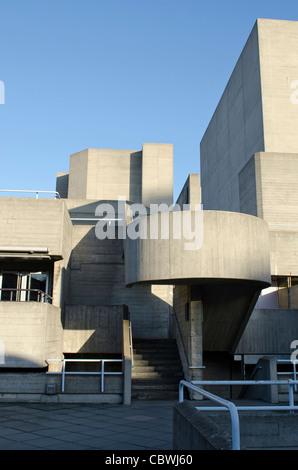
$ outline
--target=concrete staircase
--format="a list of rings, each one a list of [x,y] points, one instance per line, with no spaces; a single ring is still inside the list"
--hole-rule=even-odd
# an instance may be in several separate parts
[[[184,378],[176,342],[176,340],[171,339],[155,340],[133,339],[134,366],[132,370],[132,399],[138,399],[149,400],[178,399],[178,391],[179,381]]]

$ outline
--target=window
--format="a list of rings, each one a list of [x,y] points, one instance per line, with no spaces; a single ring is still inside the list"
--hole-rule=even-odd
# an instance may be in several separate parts
[[[0,301],[24,301],[47,302],[51,301],[49,294],[49,272],[28,272],[6,271],[2,271],[0,274]]]

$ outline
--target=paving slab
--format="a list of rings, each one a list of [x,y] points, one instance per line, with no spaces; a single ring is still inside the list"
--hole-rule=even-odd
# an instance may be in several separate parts
[[[0,403],[0,450],[139,450],[172,450],[173,407],[178,401],[156,400],[151,401],[143,400],[136,401],[129,406],[118,404],[111,405],[99,404],[45,404],[23,403]]]

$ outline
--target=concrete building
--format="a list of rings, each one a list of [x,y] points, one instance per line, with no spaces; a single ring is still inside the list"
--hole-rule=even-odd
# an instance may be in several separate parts
[[[298,246],[297,211],[298,142],[295,132],[297,116],[292,86],[298,76],[298,58],[293,51],[298,39],[297,23],[258,20],[247,42],[201,143],[201,175],[190,174],[175,204],[173,200],[173,145],[143,143],[142,150],[119,150],[87,149],[70,156],[69,171],[57,173],[56,198],[1,197],[0,202],[1,221],[0,240],[0,338],[2,350],[0,396],[1,400],[98,401],[130,403],[131,398],[164,398],[177,395],[179,380],[240,377],[244,367],[265,354],[290,356],[290,342],[298,338],[296,282],[298,278],[297,254]]]
[[[245,331],[234,352],[252,361],[252,356],[260,354],[291,355],[291,344],[298,336],[297,326],[298,258],[298,188],[297,184],[298,170],[298,140],[297,133],[298,119],[296,94],[298,71],[298,56],[297,52],[298,22],[258,19],[250,35],[230,78],[201,142],[201,165],[202,197],[205,210],[233,211],[257,216],[268,224],[269,234],[271,287],[263,291]]]

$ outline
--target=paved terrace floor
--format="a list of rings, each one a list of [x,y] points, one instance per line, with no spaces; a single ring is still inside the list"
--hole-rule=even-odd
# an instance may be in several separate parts
[[[131,406],[94,404],[45,404],[11,403],[0,403],[0,450],[172,450],[173,407],[176,401],[133,401]]]

